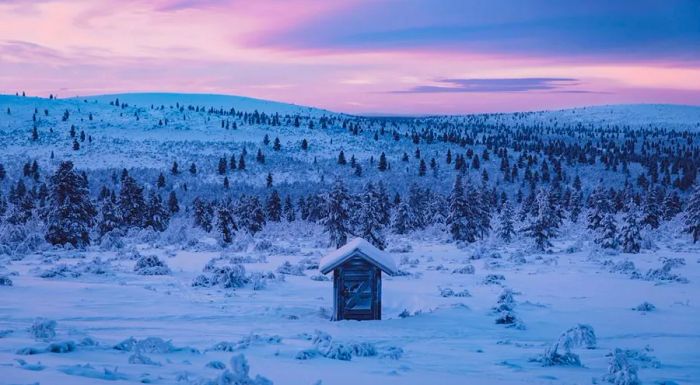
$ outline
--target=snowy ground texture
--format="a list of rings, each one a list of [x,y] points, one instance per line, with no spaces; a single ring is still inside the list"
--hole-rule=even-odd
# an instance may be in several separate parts
[[[367,384],[587,384],[695,384],[700,377],[700,308],[696,302],[700,288],[700,249],[690,243],[687,236],[659,240],[655,250],[635,255],[599,252],[585,237],[560,237],[551,253],[543,254],[520,248],[518,239],[507,247],[488,240],[462,247],[428,231],[411,235],[411,240],[391,237],[388,249],[399,265],[400,275],[383,279],[383,321],[330,321],[332,282],[321,278],[317,268],[320,257],[327,252],[320,227],[301,223],[292,233],[284,226],[269,226],[254,238],[240,238],[229,251],[207,251],[207,239],[187,250],[154,247],[144,243],[115,252],[83,251],[45,252],[11,260],[4,256],[2,273],[13,285],[0,287],[0,382],[7,384],[92,384],[96,383],[217,384]]]

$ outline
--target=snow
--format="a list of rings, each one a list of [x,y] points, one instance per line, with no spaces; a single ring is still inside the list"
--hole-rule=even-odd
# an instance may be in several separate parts
[[[356,237],[347,242],[345,245],[329,253],[322,258],[319,265],[319,270],[325,275],[352,257],[359,256],[380,267],[386,274],[393,275],[398,272],[394,258],[390,254],[380,250],[370,243],[362,238]]]
[[[657,241],[660,249],[637,254],[599,255],[592,251],[593,239],[583,238],[580,251],[567,252],[569,243],[580,237],[576,231],[555,241],[552,254],[534,253],[516,242],[508,246],[488,243],[463,247],[427,236],[429,232],[388,238],[388,245],[410,244],[412,250],[403,254],[408,263],[400,265],[408,274],[383,279],[383,321],[329,321],[333,283],[310,279],[319,272],[317,266],[304,276],[288,275],[284,282],[271,281],[262,291],[247,285],[239,288],[191,287],[191,282],[216,258],[216,266],[234,262],[244,265],[246,274],[271,272],[288,261],[293,267],[321,256],[327,249],[310,234],[322,234],[321,229],[300,224],[279,233],[268,227],[239,251],[208,251],[137,244],[138,253],[91,250],[79,253],[59,250],[28,255],[7,265],[14,274],[14,286],[0,287],[0,330],[9,331],[0,338],[0,372],[7,383],[86,384],[118,379],[122,383],[138,383],[146,379],[159,383],[203,383],[217,379],[234,356],[244,352],[251,380],[260,374],[276,384],[349,384],[364,383],[403,384],[461,384],[468,382],[496,384],[590,383],[591,379],[635,379],[651,384],[668,380],[691,385],[700,374],[696,348],[700,343],[700,309],[694,301],[700,289],[699,249],[683,237]],[[604,261],[622,262],[633,258],[637,269],[644,270],[660,266],[660,256],[689,282],[649,281],[610,271]],[[87,274],[41,278],[34,270],[50,261],[71,267],[98,257],[108,262],[113,275]],[[544,366],[535,359],[556,342],[562,355],[567,345],[580,360],[582,367]],[[170,267],[171,275],[140,275],[132,270],[140,255],[156,255]],[[528,328],[509,328],[495,323],[494,306],[507,304]],[[55,322],[54,335],[49,341],[36,340],[29,330],[37,318]],[[586,333],[561,333],[581,323],[595,329],[596,344],[587,344]],[[450,288],[456,293],[467,289],[471,296],[442,297],[439,288]],[[632,307],[645,301],[656,304],[653,312],[635,312]],[[271,250],[255,250],[255,242],[270,240],[276,247]],[[474,266],[471,274],[452,274],[466,265]],[[525,263],[509,263],[511,254],[523,256]],[[481,284],[487,276],[498,277],[497,284]],[[685,265],[671,258],[684,258]],[[17,354],[22,348],[31,355]],[[621,348],[615,358],[608,355]]]

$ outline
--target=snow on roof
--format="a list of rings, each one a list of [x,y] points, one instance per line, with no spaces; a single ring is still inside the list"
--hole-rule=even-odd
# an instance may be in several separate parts
[[[366,259],[370,262],[376,265],[387,274],[392,275],[398,272],[395,261],[391,255],[377,248],[366,240],[358,237],[351,240],[346,244],[338,249],[331,252],[322,258],[319,265],[319,270],[324,274],[328,273],[350,258],[358,255]]]

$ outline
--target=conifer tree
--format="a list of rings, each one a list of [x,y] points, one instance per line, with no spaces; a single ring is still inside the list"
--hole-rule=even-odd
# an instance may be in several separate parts
[[[223,157],[219,159],[218,168],[218,172],[221,176],[222,175],[226,174],[227,168],[227,162],[225,157]]]
[[[603,219],[606,214],[610,213],[611,207],[609,199],[605,190],[602,186],[599,186],[594,189],[589,198],[589,211],[587,216],[588,224],[588,228],[595,231],[601,228]]]
[[[347,163],[343,150],[342,149],[339,153],[338,157],[337,162],[339,165],[346,165]]]
[[[144,223],[144,216],[147,212],[148,208],[143,195],[143,189],[125,170],[121,180],[121,187],[119,199],[119,204],[120,216],[122,219],[124,225],[128,227],[143,227]]]
[[[245,161],[244,154],[242,153],[239,158],[238,165],[238,169],[242,171],[243,171],[246,169],[246,165]]]
[[[409,206],[405,201],[401,201],[397,206],[392,215],[391,224],[393,229],[396,234],[404,234],[408,233],[413,226],[414,219],[413,214]]]
[[[427,167],[425,162],[424,159],[421,159],[419,165],[419,170],[418,175],[420,176],[424,176],[426,175]]]
[[[654,189],[650,187],[647,191],[645,197],[643,209],[642,225],[648,226],[652,229],[657,229],[660,225],[660,220],[661,214]]]
[[[672,219],[682,211],[682,203],[679,196],[677,192],[669,192],[665,197],[663,203],[663,218],[668,221]]]
[[[267,215],[268,220],[272,222],[280,222],[281,220],[282,214],[281,199],[277,190],[273,189],[266,203]]]
[[[225,202],[217,207],[217,227],[221,235],[223,243],[230,244],[233,240],[233,236],[237,228],[235,221],[233,219],[232,213],[231,206],[230,202]]]
[[[285,199],[283,208],[284,214],[286,221],[290,222],[294,222],[296,219],[296,213],[290,196],[288,194]]]
[[[160,188],[164,188],[166,184],[166,181],[164,176],[162,172],[161,172],[158,177],[157,182],[157,187]]]
[[[347,237],[349,233],[349,215],[348,211],[349,203],[349,195],[342,181],[339,178],[334,184],[326,199],[326,215],[323,219],[323,223],[325,231],[329,236],[331,246],[338,248],[347,243]]]
[[[501,239],[508,243],[512,240],[515,234],[514,223],[514,213],[512,205],[506,201],[501,211],[500,220],[500,224],[498,234]]]
[[[242,196],[237,209],[238,217],[240,221],[240,227],[248,231],[250,234],[254,234],[262,230],[266,222],[264,212],[259,200],[257,196]]]
[[[207,232],[211,232],[212,228],[212,222],[214,211],[212,205],[201,198],[198,197],[193,200],[193,214],[194,224]]]
[[[359,225],[359,236],[366,240],[382,251],[386,246],[386,242],[383,229],[382,219],[380,211],[380,200],[379,195],[373,184],[370,181],[366,186],[361,198],[358,221]]]
[[[177,161],[174,161],[172,166],[171,168],[171,172],[173,175],[177,175],[179,174],[179,170]]]
[[[472,242],[476,240],[474,232],[470,227],[469,217],[470,213],[465,196],[464,188],[461,174],[457,174],[453,189],[449,198],[449,212],[447,220],[447,224],[451,235],[454,240]]]
[[[169,214],[162,202],[160,195],[154,191],[150,191],[149,198],[147,206],[148,210],[145,216],[144,223],[144,227],[150,227],[157,231],[164,231],[167,227],[169,219]]]
[[[274,151],[280,151],[281,149],[281,143],[279,138],[277,136],[274,141],[273,148]]]
[[[639,221],[639,208],[631,198],[627,205],[627,211],[624,217],[620,237],[620,243],[624,252],[629,253],[638,253],[641,248],[641,240]]]
[[[175,214],[175,213],[179,212],[180,209],[178,200],[175,191],[171,191],[169,194],[168,203],[168,208],[171,214]]]
[[[386,156],[384,152],[383,151],[380,155],[378,165],[378,170],[383,172],[387,170],[387,163]]]
[[[190,174],[194,176],[195,175],[197,174],[197,168],[195,163],[193,161],[189,169]]]
[[[597,231],[597,236],[595,240],[601,247],[608,249],[613,249],[617,248],[618,244],[618,240],[617,225],[615,217],[612,213],[605,213],[601,222],[601,225]]]
[[[685,224],[686,226],[685,231],[692,235],[694,243],[700,240],[700,184],[697,184],[694,190],[689,199],[685,212]]]
[[[116,197],[113,193],[102,199],[97,219],[98,232],[101,237],[113,230],[121,227],[121,219],[118,208],[116,204]]]
[[[271,188],[273,185],[273,176],[271,172],[269,172],[266,178],[266,186],[267,188]]]
[[[536,245],[539,250],[545,250],[551,246],[550,238],[556,237],[559,220],[552,205],[549,192],[542,188],[537,195],[536,201],[537,209],[537,214],[530,223],[524,230],[526,234],[534,239]]]
[[[48,242],[55,245],[71,244],[75,247],[83,247],[90,244],[89,233],[96,211],[90,199],[87,181],[84,177],[74,171],[72,162],[61,162],[57,171],[50,179],[51,190],[50,207],[47,219],[47,231],[45,237]]]

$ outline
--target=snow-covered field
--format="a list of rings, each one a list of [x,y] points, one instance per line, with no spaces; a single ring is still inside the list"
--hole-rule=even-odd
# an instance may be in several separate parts
[[[694,223],[700,230],[700,189],[692,190],[697,179],[700,107],[661,105],[600,106],[557,111],[409,118],[371,118],[345,115],[313,108],[233,96],[173,94],[127,94],[65,99],[0,96],[0,384],[84,384],[107,383],[206,384],[611,384],[700,384],[700,247],[686,231]],[[369,235],[395,259],[400,274],[382,279],[382,321],[331,321],[333,280],[318,271],[319,260],[329,252],[329,229],[353,236]],[[61,237],[63,228],[76,229],[72,242]],[[58,199],[73,189],[69,206]],[[80,232],[82,249],[72,249]]]
[[[13,260],[3,256],[1,273],[11,278],[13,286],[0,286],[0,371],[3,384],[68,384],[121,383],[249,383],[230,380],[243,373],[240,354],[244,355],[250,367],[250,378],[260,375],[277,384],[572,384],[607,383],[612,352],[624,373],[625,363],[638,368],[637,375],[644,384],[694,384],[700,377],[700,312],[697,301],[700,290],[700,249],[685,238],[653,235],[656,250],[634,255],[602,252],[575,228],[556,242],[551,253],[539,253],[527,248],[529,243],[517,239],[509,247],[490,239],[461,247],[428,230],[406,238],[390,237],[389,248],[403,274],[383,279],[383,321],[330,321],[332,282],[320,279],[316,262],[328,251],[320,227],[301,223],[297,226],[271,225],[253,239],[241,236],[227,252],[216,251],[210,239],[185,249],[141,243],[118,252],[101,252],[96,246],[84,251],[42,252]],[[215,276],[215,269],[203,270],[210,260],[217,257],[218,266],[244,266],[245,275],[235,274],[241,281],[206,287],[191,286],[200,274]],[[155,254],[168,267],[155,270],[166,275],[140,275],[134,270],[139,258]],[[575,355],[581,366],[546,363]],[[542,355],[558,341],[556,354]],[[504,324],[495,322],[506,314],[513,317]],[[568,338],[561,333],[574,327]]]

